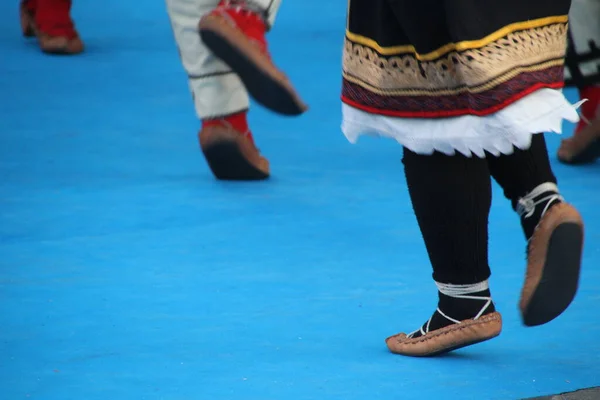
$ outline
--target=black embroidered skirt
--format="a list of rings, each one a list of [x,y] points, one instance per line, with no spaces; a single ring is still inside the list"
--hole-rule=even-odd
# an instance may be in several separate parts
[[[466,154],[483,154],[481,149],[495,153],[512,152],[512,145],[528,147],[531,134],[559,125],[563,118],[578,119],[558,89],[564,87],[564,74],[570,0],[349,0],[348,21],[344,50],[342,100],[344,104],[344,132],[351,142],[360,134],[371,133],[393,137],[414,151],[426,153],[448,147],[447,154],[457,150]],[[487,120],[485,125],[470,119],[462,119],[467,125],[444,125],[450,132],[436,132],[443,127],[430,125],[435,132],[426,132],[413,120],[454,119],[449,117],[486,117],[491,116],[533,94],[536,102],[528,101],[525,112],[510,111],[509,115],[502,114],[502,121]],[[396,123],[394,119],[411,119],[411,125]],[[491,143],[500,139],[486,136],[505,136],[503,143]],[[554,115],[554,121],[543,120],[548,113]],[[541,110],[530,115],[529,111],[535,107]],[[519,132],[519,126],[534,132]],[[387,117],[383,122],[373,116]],[[540,124],[533,123],[536,118],[540,119]]]

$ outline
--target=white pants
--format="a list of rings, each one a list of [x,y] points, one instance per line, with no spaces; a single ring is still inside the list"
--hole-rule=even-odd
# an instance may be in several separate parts
[[[237,75],[232,72],[225,64],[215,57],[211,53],[201,41],[198,31],[198,23],[201,18],[215,9],[220,0],[166,0],[167,9],[183,66],[188,76],[189,84],[193,97],[197,115],[201,119],[226,115],[246,110],[249,106],[249,98],[244,86]],[[251,0],[252,4],[266,11],[269,26],[273,26],[281,0]]]
[[[570,29],[572,33],[575,49],[577,53],[584,53],[590,50],[589,42],[593,40],[600,47],[600,0],[573,0],[570,12]],[[585,76],[597,74],[600,67],[600,60],[596,59],[582,64],[580,66],[581,73]]]

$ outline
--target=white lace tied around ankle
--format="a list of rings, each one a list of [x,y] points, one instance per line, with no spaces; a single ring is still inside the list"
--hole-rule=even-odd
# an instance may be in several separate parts
[[[544,215],[555,200],[563,201],[564,199],[560,194],[557,185],[551,182],[547,182],[539,185],[524,197],[519,199],[518,202],[516,211],[519,216],[525,218],[529,218],[534,214],[536,206],[545,202],[546,204],[541,216]],[[549,194],[536,200],[536,198],[545,193]]]
[[[488,290],[489,286],[488,280],[486,280],[475,284],[461,285],[446,284],[435,282],[439,292],[449,297],[460,299],[464,299],[486,301],[483,306],[473,319],[475,320],[481,317],[483,314],[492,303],[492,298],[488,296],[476,296],[472,294]],[[423,335],[428,334],[430,327],[430,325],[433,315],[424,326],[408,335],[409,339],[413,337],[415,333],[419,332]],[[436,312],[453,323],[459,323],[462,322],[447,315],[438,307]]]

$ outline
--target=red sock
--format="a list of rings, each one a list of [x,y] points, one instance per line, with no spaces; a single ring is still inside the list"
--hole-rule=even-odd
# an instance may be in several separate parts
[[[77,36],[74,25],[70,15],[71,5],[71,0],[36,0],[35,4],[36,8],[36,13],[35,15],[37,28],[42,32],[52,36],[63,36],[71,39]]]
[[[249,139],[253,143],[253,138],[248,125],[247,118],[247,112],[242,112],[240,113],[234,114],[216,119],[208,119],[202,120],[202,127],[204,128],[214,126],[220,126],[231,127],[238,132]]]

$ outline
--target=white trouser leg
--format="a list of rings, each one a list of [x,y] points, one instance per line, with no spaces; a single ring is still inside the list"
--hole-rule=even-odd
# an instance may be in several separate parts
[[[596,46],[600,46],[600,0],[573,0],[569,16],[570,21],[569,25],[571,30],[576,52],[579,53],[584,53],[590,50],[589,42],[594,41]],[[600,65],[600,61],[596,60],[580,64],[580,69],[584,76],[596,74]]]
[[[198,31],[198,24],[202,16],[206,15],[216,7],[220,0],[166,0],[167,9],[184,69],[187,73],[197,115],[201,119],[221,116],[231,114],[245,110],[249,107],[249,98],[244,86],[238,77],[225,64],[215,57],[211,53],[201,41]]]

